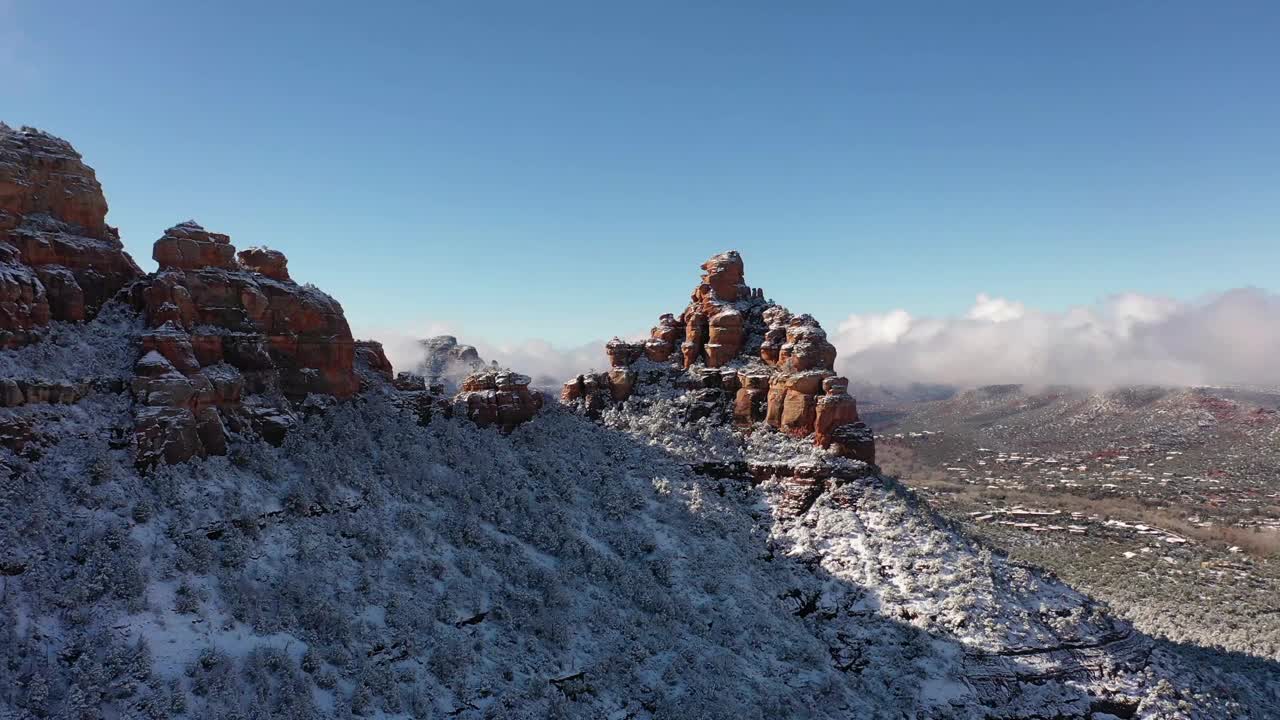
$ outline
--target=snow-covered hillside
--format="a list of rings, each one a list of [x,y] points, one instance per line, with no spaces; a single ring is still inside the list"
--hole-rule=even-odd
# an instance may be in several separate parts
[[[8,419],[37,415],[43,451],[23,457],[5,450],[1,492],[0,706],[13,717],[472,717],[477,718],[1080,717],[1269,716],[1279,704],[1276,676],[1264,665],[1205,660],[1137,634],[1072,589],[994,556],[946,527],[911,495],[872,468],[767,431],[745,437],[708,421],[681,423],[675,397],[644,391],[595,422],[555,405],[507,436],[456,418],[436,418],[425,426],[392,403],[388,387],[310,414],[278,448],[259,441],[233,441],[231,454],[139,473],[122,442],[132,422],[127,395],[95,390],[73,405],[31,405],[0,410]],[[745,466],[781,463],[822,465],[833,482],[806,507],[776,479],[757,483]],[[112,313],[81,328],[88,348],[108,322],[127,345],[129,323]]]

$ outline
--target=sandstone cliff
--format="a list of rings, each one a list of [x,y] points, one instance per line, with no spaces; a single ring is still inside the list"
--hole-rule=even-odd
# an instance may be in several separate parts
[[[14,347],[32,341],[51,320],[81,321],[92,318],[109,298],[143,274],[122,247],[116,230],[106,224],[107,204],[93,170],[83,163],[81,156],[65,141],[26,126],[18,131],[0,122],[0,347]]]

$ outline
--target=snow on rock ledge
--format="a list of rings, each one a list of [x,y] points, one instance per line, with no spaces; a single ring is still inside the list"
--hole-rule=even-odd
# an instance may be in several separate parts
[[[612,369],[580,375],[565,383],[561,398],[595,416],[610,404],[625,401],[647,386],[663,385],[685,390],[688,422],[708,418],[730,422],[747,432],[762,424],[797,438],[811,437],[814,443],[841,456],[875,464],[874,435],[859,418],[855,399],[848,393],[848,381],[833,372],[836,350],[817,321],[807,314],[797,315],[765,298],[762,290],[745,285],[743,259],[735,250],[715,255],[702,264],[702,280],[691,294],[691,302],[679,316],[663,314],[645,342],[629,342],[616,337],[605,345]]]
[[[455,412],[468,418],[481,427],[496,425],[505,432],[509,432],[517,426],[533,418],[543,405],[543,399],[540,391],[528,389],[531,379],[527,376],[508,371],[483,370],[473,373],[463,380],[461,390],[454,398]]]

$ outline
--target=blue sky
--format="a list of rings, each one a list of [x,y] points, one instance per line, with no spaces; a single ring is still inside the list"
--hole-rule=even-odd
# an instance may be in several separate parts
[[[149,270],[151,244],[169,225],[192,217],[239,245],[267,244],[287,252],[295,279],[313,282],[341,300],[357,328],[447,321],[484,340],[543,338],[566,345],[648,327],[660,312],[680,310],[704,257],[730,247],[744,252],[749,283],[833,326],[851,312],[963,313],[983,291],[1053,311],[1123,291],[1187,298],[1240,286],[1280,288],[1280,6],[1274,3],[1088,2],[1071,3],[481,2],[56,2],[0,0],[0,120],[47,129],[72,141],[97,169],[129,251]]]

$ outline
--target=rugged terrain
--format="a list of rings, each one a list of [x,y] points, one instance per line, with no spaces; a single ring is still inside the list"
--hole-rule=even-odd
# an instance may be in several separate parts
[[[746,285],[742,258],[731,252],[711,258],[684,311],[662,317],[647,341],[609,343],[612,369],[570,379],[560,403],[544,399],[521,374],[478,364],[453,387],[449,367],[396,374],[375,342],[353,340],[337,301],[290,278],[283,254],[263,248],[235,252],[228,237],[185,221],[154,245],[159,271],[144,275],[120,248],[94,175],[70,146],[39,131],[0,127],[0,239],[5,342],[0,372],[0,715],[7,717],[323,717],[602,718],[955,717],[960,718],[1269,717],[1280,705],[1275,661],[1151,638],[1059,580],[989,551],[879,469],[880,454],[816,319],[788,311]],[[92,248],[97,255],[38,253],[44,246]],[[457,362],[472,364],[471,354],[440,340]]]
[[[999,386],[968,391],[943,399],[924,400],[881,393],[869,414],[884,433],[880,455],[885,471],[899,477],[965,529],[1022,560],[1048,568],[1107,602],[1143,629],[1178,639],[1280,660],[1280,400],[1280,392],[1259,388],[1127,388],[1102,392],[1068,388],[1030,388]]]

